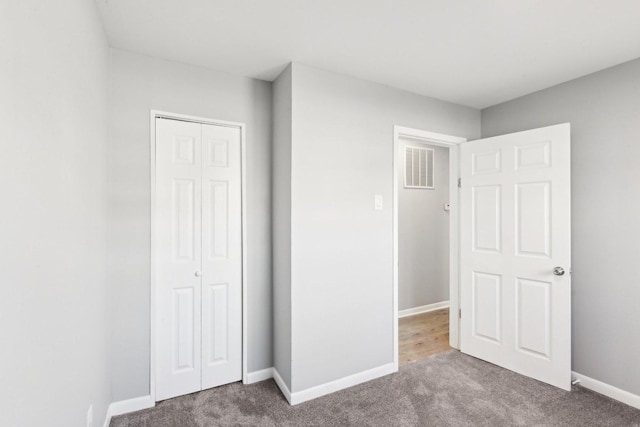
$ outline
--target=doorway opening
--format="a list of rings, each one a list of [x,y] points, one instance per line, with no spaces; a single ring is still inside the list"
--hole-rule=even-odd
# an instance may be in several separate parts
[[[394,204],[393,208],[394,224],[394,341],[395,349],[394,362],[397,367],[452,348],[458,348],[458,181],[458,144],[467,139],[397,126],[394,129]]]
[[[403,161],[398,171],[398,220],[399,282],[398,287],[399,323],[399,362],[400,366],[449,349],[449,206],[449,148],[402,139],[399,146]]]

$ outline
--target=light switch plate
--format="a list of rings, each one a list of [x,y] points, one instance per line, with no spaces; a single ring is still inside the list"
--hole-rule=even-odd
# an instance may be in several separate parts
[[[377,210],[383,210],[383,196],[381,195],[375,195],[374,198],[374,209]]]

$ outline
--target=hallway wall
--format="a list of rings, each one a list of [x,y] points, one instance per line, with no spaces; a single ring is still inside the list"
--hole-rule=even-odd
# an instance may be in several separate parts
[[[444,210],[444,204],[449,202],[449,149],[444,147],[401,141],[399,158],[401,163],[398,168],[398,260],[399,264],[398,279],[398,310],[408,309],[449,300],[449,212]],[[405,146],[416,146],[434,149],[434,189],[417,189],[404,187],[404,150]]]

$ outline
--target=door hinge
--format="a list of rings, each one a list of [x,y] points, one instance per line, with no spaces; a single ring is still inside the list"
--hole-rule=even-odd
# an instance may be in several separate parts
[[[458,313],[459,314],[459,318],[461,318],[461,314],[462,312],[460,307]]]
[[[461,178],[458,178],[458,188],[461,188]]]

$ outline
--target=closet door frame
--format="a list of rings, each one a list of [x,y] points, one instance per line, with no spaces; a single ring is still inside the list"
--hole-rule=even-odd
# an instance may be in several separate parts
[[[243,385],[248,383],[247,358],[248,339],[247,328],[247,292],[246,288],[247,278],[246,189],[246,135],[244,123],[226,121],[155,110],[150,110],[150,251],[151,256],[150,263],[150,370],[149,374],[150,384],[150,400],[155,403],[156,398],[156,293],[155,268],[156,264],[155,243],[155,209],[156,177],[156,118],[163,118],[211,125],[238,128],[240,132],[241,170],[241,212],[242,278],[241,282],[242,296],[242,376]]]

